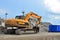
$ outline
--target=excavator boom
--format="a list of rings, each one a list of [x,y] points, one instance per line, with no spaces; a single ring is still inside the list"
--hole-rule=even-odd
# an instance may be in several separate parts
[[[37,20],[36,25],[40,24],[41,18],[41,16],[39,16],[36,14],[32,12],[28,12],[30,13],[27,13],[24,19],[26,21],[27,21],[31,18],[30,17],[36,18]]]

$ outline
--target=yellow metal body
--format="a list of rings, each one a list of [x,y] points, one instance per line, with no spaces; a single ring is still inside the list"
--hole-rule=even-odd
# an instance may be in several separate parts
[[[36,14],[32,12],[30,12],[26,14],[23,19],[12,18],[10,19],[5,20],[5,26],[9,26],[16,27],[21,27],[30,28],[30,26],[29,21],[28,21],[31,16],[38,19],[38,22],[37,20],[36,25],[40,24],[41,18],[41,16],[39,16]]]

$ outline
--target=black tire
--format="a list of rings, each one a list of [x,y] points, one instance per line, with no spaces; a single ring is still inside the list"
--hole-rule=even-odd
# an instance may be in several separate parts
[[[21,35],[23,31],[21,29],[18,29],[14,32],[16,33],[14,34]]]
[[[10,34],[11,34],[11,30],[7,30],[7,33]]]
[[[34,32],[34,33],[38,33],[39,31],[39,27],[35,27],[33,28]]]
[[[8,34],[12,34],[12,30],[10,29],[8,29],[7,32]]]
[[[13,34],[15,32],[11,29],[6,29],[4,30],[5,32],[3,33],[8,34]]]
[[[7,34],[7,29],[5,29],[3,30],[4,34]]]

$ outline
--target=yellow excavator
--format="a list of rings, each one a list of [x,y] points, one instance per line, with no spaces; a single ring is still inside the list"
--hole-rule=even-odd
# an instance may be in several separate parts
[[[39,26],[37,25],[39,25],[41,20],[41,16],[39,16],[36,14],[32,12],[31,12],[27,13],[27,14],[23,16],[19,15],[21,16],[17,16],[14,18],[9,19],[5,20],[5,24],[4,33],[10,33],[8,34],[13,33],[18,34],[22,34],[22,32],[31,31],[31,30],[35,32],[33,33],[38,33],[39,31]]]

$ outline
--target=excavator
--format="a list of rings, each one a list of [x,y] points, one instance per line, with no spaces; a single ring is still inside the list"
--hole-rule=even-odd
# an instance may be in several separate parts
[[[21,16],[22,15],[18,16],[14,17],[16,18],[6,19],[5,21],[5,25],[4,32],[5,34],[9,33],[9,34],[13,33],[18,34],[22,34],[22,32],[30,31],[34,31],[34,33],[38,33],[39,31],[39,25],[41,20],[41,16],[39,16],[36,14],[32,12],[31,12],[27,13],[28,14]]]

